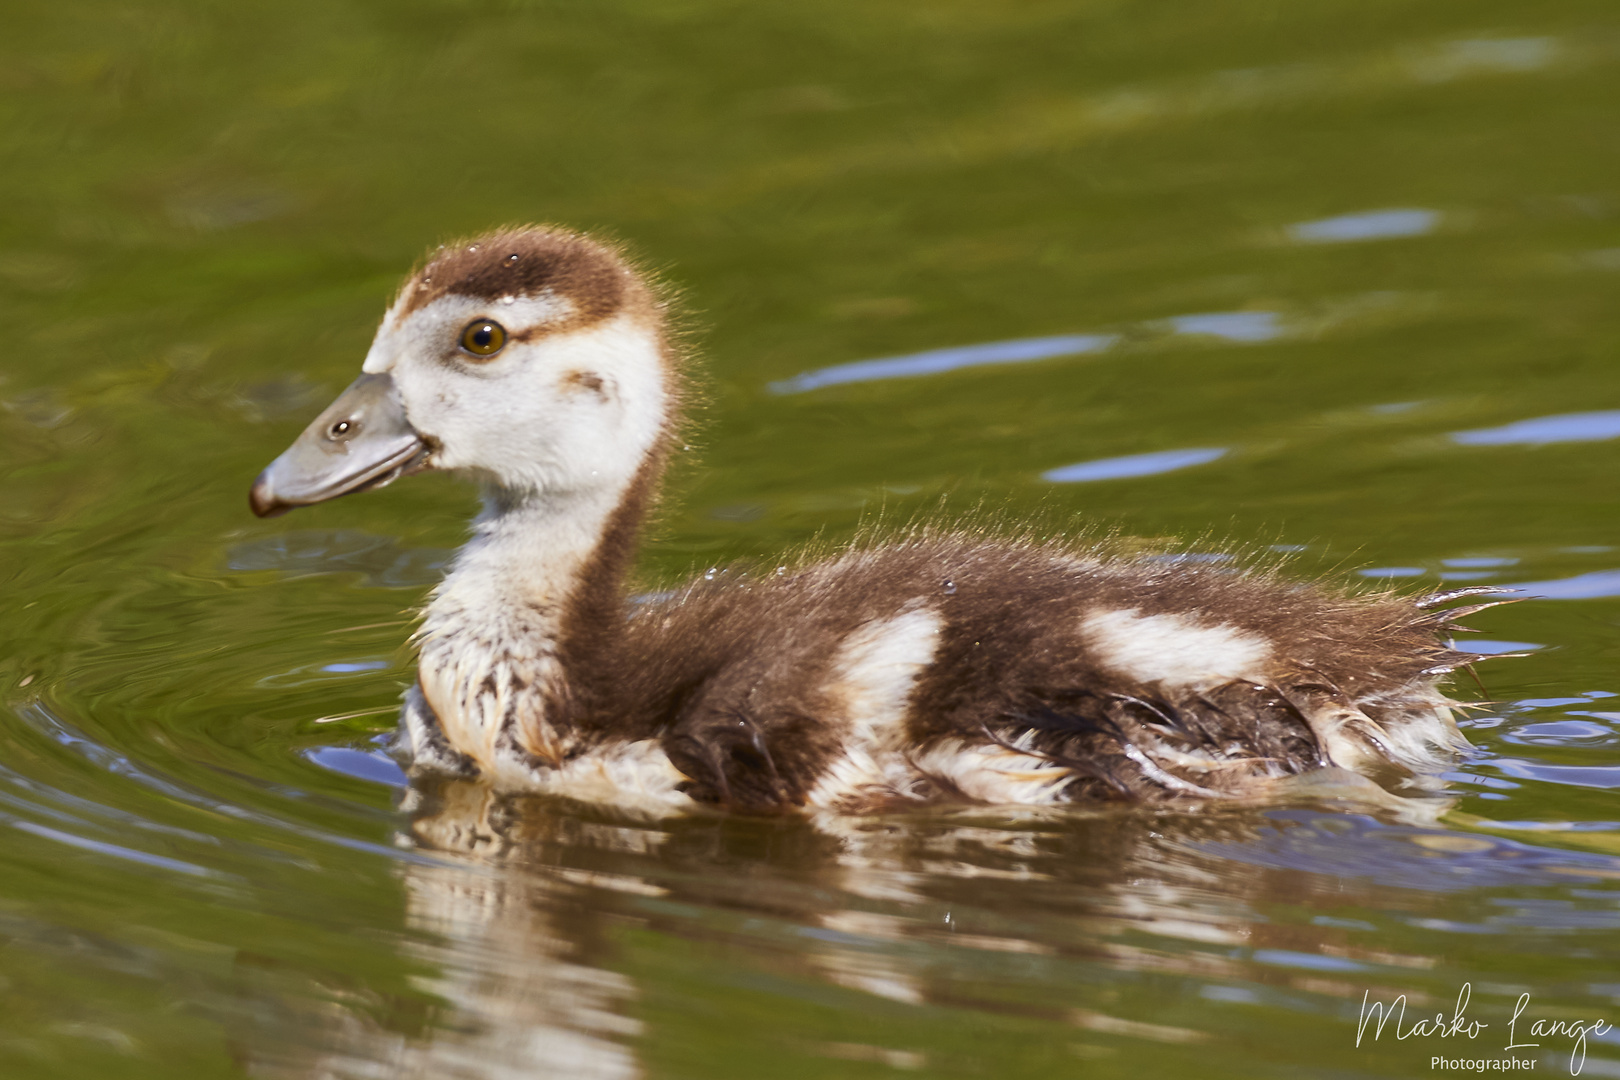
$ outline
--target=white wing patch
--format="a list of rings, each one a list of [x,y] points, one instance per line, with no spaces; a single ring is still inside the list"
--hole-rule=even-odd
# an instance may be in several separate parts
[[[1100,665],[1141,682],[1180,688],[1213,686],[1236,679],[1264,682],[1265,665],[1274,651],[1270,642],[1260,635],[1229,625],[1201,625],[1186,616],[1171,614],[1141,615],[1135,610],[1108,609],[1089,612],[1082,621],[1082,636]]]
[[[1033,733],[1027,732],[1007,746],[969,742],[953,738],[936,742],[914,756],[913,763],[920,772],[958,790],[970,799],[992,804],[1049,804],[1062,801],[1063,790],[1074,777],[1070,770],[1030,750]]]
[[[890,618],[869,622],[850,634],[839,648],[829,689],[842,703],[848,728],[842,755],[833,762],[807,797],[808,806],[826,808],[863,791],[883,789],[903,792],[908,789],[911,772],[904,755],[907,736],[905,725],[911,691],[920,672],[934,660],[943,621],[938,613],[917,604]]]

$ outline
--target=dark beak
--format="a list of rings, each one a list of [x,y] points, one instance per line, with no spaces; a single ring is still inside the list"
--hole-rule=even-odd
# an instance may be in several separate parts
[[[249,494],[252,511],[260,517],[274,516],[295,507],[323,502],[341,495],[382,486],[401,476],[424,467],[431,448],[409,423],[392,377],[386,374],[361,375],[287,449],[258,476]]]

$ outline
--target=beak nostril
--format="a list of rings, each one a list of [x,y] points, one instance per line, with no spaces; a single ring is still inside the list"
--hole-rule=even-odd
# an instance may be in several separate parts
[[[321,502],[346,494],[382,486],[399,477],[426,467],[428,445],[409,423],[392,378],[384,373],[361,374],[260,476],[251,492],[253,510],[262,517]]]

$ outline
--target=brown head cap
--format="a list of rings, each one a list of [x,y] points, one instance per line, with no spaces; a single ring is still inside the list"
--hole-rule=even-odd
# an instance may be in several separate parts
[[[617,251],[583,235],[549,227],[507,228],[441,247],[405,284],[399,313],[403,317],[445,295],[464,295],[493,303],[506,296],[528,297],[548,293],[572,303],[572,326],[588,325],[631,307],[651,314],[655,306],[646,286]]]

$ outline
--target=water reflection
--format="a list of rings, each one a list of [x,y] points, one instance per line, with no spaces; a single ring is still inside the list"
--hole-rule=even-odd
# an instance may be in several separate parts
[[[1620,569],[1590,572],[1561,579],[1515,583],[1504,588],[1504,593],[1510,592],[1521,597],[1533,599],[1594,599],[1620,596]]]
[[[1430,81],[1440,82],[1473,75],[1530,73],[1542,70],[1555,63],[1564,47],[1558,39],[1551,37],[1525,37],[1521,38],[1484,38],[1459,40],[1450,43],[1429,59],[1420,69],[1421,75]]]
[[[1497,758],[1491,762],[1492,767],[1509,776],[1521,779],[1531,779],[1571,786],[1609,789],[1620,788],[1620,766],[1556,765],[1529,760],[1510,758]]]
[[[1192,810],[971,808],[874,817],[645,819],[561,802],[499,795],[478,783],[417,778],[401,791],[396,845],[366,844],[398,898],[397,922],[367,921],[373,935],[413,968],[409,995],[334,963],[236,950],[231,983],[211,1006],[227,1026],[234,1055],[250,1075],[270,1077],[631,1077],[670,1071],[645,1057],[649,1047],[677,1045],[739,987],[772,1016],[768,1034],[740,1031],[729,1018],[721,1045],[918,1070],[937,1068],[942,1053],[986,1071],[1029,1039],[1078,1047],[1080,1057],[1182,1047],[1236,1048],[1251,1036],[1230,1029],[1228,1008],[1284,1009],[1305,1025],[1277,1045],[1288,1061],[1307,1062],[1322,1039],[1339,1037],[1363,992],[1407,993],[1413,1002],[1444,1001],[1472,977],[1484,1008],[1512,1005],[1436,934],[1537,934],[1545,952],[1568,953],[1577,943],[1545,935],[1581,929],[1581,949],[1620,927],[1620,858],[1490,835],[1515,824],[1482,822],[1466,833],[1438,825],[1447,801],[1395,799],[1351,775],[1313,774],[1288,793],[1286,805]],[[29,833],[122,863],[141,820],[77,807],[72,796],[5,773],[0,794]],[[102,747],[36,703],[33,727],[66,751],[209,812],[207,819],[260,823],[332,843],[343,839],[205,796]],[[1504,758],[1492,765],[1560,783],[1613,785],[1612,772]],[[1608,713],[1521,726],[1526,741],[1587,742]],[[322,765],[362,777],[377,761],[369,749],[330,747],[310,752]],[[204,834],[178,833],[190,864],[211,875],[222,851]],[[1525,699],[1513,709],[1592,705],[1604,692],[1550,701]],[[974,1018],[975,1043],[947,1051],[965,1015]],[[249,903],[245,878],[230,903]]]
[[[411,814],[410,833],[400,843],[419,845],[459,860],[401,864],[397,873],[405,894],[403,950],[423,967],[415,985],[440,1003],[421,1025],[402,1029],[396,1018],[338,1002],[323,1006],[318,988],[277,987],[248,973],[277,1004],[239,1038],[252,1075],[283,1078],[371,1076],[500,1080],[546,1076],[623,1080],[644,1074],[630,1043],[643,1028],[629,1013],[636,987],[603,963],[605,922],[590,894],[614,886],[613,875],[572,872],[561,866],[529,867],[561,849],[644,852],[663,838],[634,827],[588,826],[558,815],[528,814],[475,784],[419,786],[407,794],[404,809]],[[647,886],[642,895],[659,895],[661,890]]]
[[[814,370],[769,385],[769,390],[776,394],[799,393],[839,384],[895,378],[913,377],[987,365],[1029,362],[1042,359],[1090,354],[1106,350],[1119,340],[1115,334],[1071,334],[938,349],[902,356],[852,362]]]
[[[412,955],[430,967],[418,984],[443,1003],[422,1028],[401,1032],[352,1006],[294,1007],[297,1035],[260,1028],[243,1037],[255,1076],[636,1076],[650,1071],[637,1046],[655,1034],[640,1015],[635,953],[685,955],[681,941],[726,953],[726,966],[685,973],[695,993],[715,993],[711,978],[764,996],[793,1045],[813,1056],[922,1070],[933,1062],[916,1044],[917,1032],[968,1010],[984,1018],[1014,1012],[1024,1031],[1053,1029],[1045,1038],[1102,1038],[1096,1047],[1222,1045],[1229,1036],[1210,1013],[1188,1014],[1179,1001],[1269,1005],[1317,1019],[1311,1031],[1333,1030],[1366,988],[1393,987],[1421,1003],[1446,996],[1431,975],[1468,978],[1449,955],[1403,929],[1576,926],[1595,932],[1620,928],[1611,892],[1598,888],[1590,902],[1493,904],[1487,891],[1568,883],[1572,873],[1600,883],[1620,874],[1620,860],[1374,817],[1299,808],[1195,813],[971,810],[884,818],[633,820],[542,800],[500,796],[473,782],[417,784],[407,795],[408,842],[454,860],[399,867]],[[805,1008],[842,1014],[845,1037],[810,1037]],[[861,999],[887,1002],[878,1037],[862,1036]],[[998,1052],[993,1044],[968,1052],[982,1066]]]
[[[369,751],[351,747],[325,746],[307,751],[305,757],[320,767],[357,779],[402,788],[407,785],[407,777],[398,764],[386,754],[375,750]]]
[[[1454,432],[1450,437],[1457,443],[1476,446],[1501,445],[1520,445],[1539,446],[1562,442],[1601,441],[1620,437],[1620,410],[1562,414],[1519,421],[1498,427]]]
[[[274,571],[290,577],[324,573],[359,573],[366,585],[391,588],[418,587],[438,583],[454,552],[448,549],[403,547],[396,539],[351,529],[297,530],[260,538],[232,546],[226,555],[228,569],[239,572]]]
[[[1546,644],[1530,642],[1505,640],[1469,638],[1466,643],[1467,651],[1477,654],[1487,655],[1520,654],[1546,648]]]
[[[1179,316],[1166,320],[1163,325],[1173,333],[1216,338],[1233,343],[1250,344],[1271,341],[1283,335],[1285,329],[1279,324],[1279,313],[1267,311],[1237,311],[1208,313]]]
[[[1522,565],[1519,557],[1471,556],[1440,559],[1429,566],[1388,566],[1364,568],[1355,571],[1359,576],[1375,579],[1410,579],[1433,575],[1442,581],[1467,581],[1500,580],[1507,568]],[[1550,599],[1568,600],[1599,599],[1620,596],[1620,569],[1602,569],[1554,579],[1506,582],[1500,588],[1501,595],[1533,600]],[[1557,555],[1602,555],[1612,551],[1612,547],[1598,545],[1555,548]],[[1533,643],[1508,642],[1507,645],[1532,647]]]
[[[1614,729],[1606,724],[1591,721],[1561,720],[1526,724],[1503,734],[1502,739],[1507,742],[1533,746],[1614,745],[1618,741]],[[1587,714],[1612,718],[1614,714]]]
[[[1348,214],[1292,225],[1287,230],[1291,239],[1301,243],[1341,243],[1415,236],[1432,232],[1440,223],[1440,215],[1437,211],[1422,209],[1387,209]]]
[[[1043,480],[1060,483],[1084,482],[1154,475],[1210,463],[1219,459],[1227,453],[1226,448],[1199,448],[1195,449],[1172,450],[1094,460],[1048,470],[1041,475]]]
[[[1123,355],[1129,351],[1175,344],[1210,343],[1253,345],[1303,338],[1314,340],[1352,327],[1364,329],[1398,320],[1421,318],[1427,314],[1430,302],[1422,296],[1385,289],[1311,301],[1285,310],[1243,310],[1199,312],[1141,321],[1113,330],[991,342],[930,350],[918,353],[838,364],[767,384],[769,392],[780,395],[797,394],[838,385],[925,376],[978,367],[1008,365],[1074,356]],[[1403,402],[1370,407],[1375,414],[1391,414],[1406,411],[1421,403]]]
[[[1145,322],[1120,333],[1091,333],[1006,341],[931,350],[921,353],[833,365],[769,384],[768,389],[775,394],[795,394],[841,384],[923,376],[974,367],[1017,363],[1105,352],[1128,341],[1141,344],[1171,336],[1212,338],[1234,344],[1257,344],[1278,339],[1294,329],[1282,324],[1280,313],[1269,311],[1235,311],[1198,313]],[[1316,321],[1334,321],[1336,314]]]

